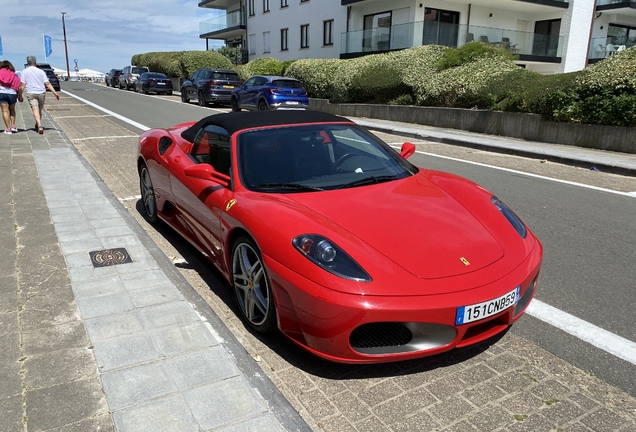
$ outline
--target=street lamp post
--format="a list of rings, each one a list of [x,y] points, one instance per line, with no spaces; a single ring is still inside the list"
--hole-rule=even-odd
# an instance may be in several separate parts
[[[68,55],[67,42],[66,35],[65,22],[64,17],[66,13],[61,11],[62,15],[63,32],[65,51],[66,56],[67,76],[67,81],[70,81],[70,71]]]

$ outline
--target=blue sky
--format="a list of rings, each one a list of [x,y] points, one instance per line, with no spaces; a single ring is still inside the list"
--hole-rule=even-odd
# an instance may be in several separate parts
[[[27,55],[36,55],[38,62],[45,62],[43,35],[51,36],[52,40],[52,53],[47,62],[60,69],[67,69],[63,35],[62,12],[66,12],[65,19],[69,64],[72,73],[75,66],[74,59],[80,69],[87,68],[107,73],[111,68],[121,68],[130,64],[132,55],[154,51],[206,50],[205,39],[199,39],[199,23],[215,17],[215,10],[198,7],[199,0],[101,0],[95,1],[75,0],[0,0],[0,33],[3,51],[0,60],[10,60],[18,71],[22,69]],[[210,41],[210,49],[217,48],[222,45],[222,41]]]

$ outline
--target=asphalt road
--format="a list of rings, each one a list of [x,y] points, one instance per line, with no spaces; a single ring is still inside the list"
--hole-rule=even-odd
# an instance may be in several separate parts
[[[619,195],[457,161],[416,154],[409,160],[418,166],[453,172],[468,178],[487,188],[513,208],[540,239],[545,247],[544,261],[536,298],[550,305],[631,341],[636,341],[636,327],[633,323],[631,311],[636,297],[633,293],[636,269],[632,262],[636,254],[636,198]],[[532,341],[563,359],[636,396],[636,366],[613,356],[526,314],[511,330]],[[206,109],[192,104],[183,104],[176,98],[147,96],[87,83],[64,83],[63,89],[75,95],[148,127],[167,127],[186,121],[195,121],[228,108]],[[554,177],[567,176],[571,167],[555,168]],[[142,130],[113,117],[115,121],[137,134]],[[384,136],[385,140],[396,143],[400,137]],[[523,159],[517,158],[519,167],[523,170]],[[468,159],[473,150],[464,154]]]

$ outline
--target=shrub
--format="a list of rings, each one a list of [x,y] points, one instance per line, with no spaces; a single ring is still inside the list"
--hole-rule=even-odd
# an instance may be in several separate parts
[[[406,95],[401,95],[388,102],[389,105],[413,105],[414,103],[414,99],[412,95],[410,94],[404,94]]]
[[[180,76],[186,78],[191,77],[196,70],[202,68],[225,69],[232,69],[232,64],[229,59],[216,51],[209,50],[207,51],[186,51],[182,53],[180,64],[181,74]]]
[[[518,56],[513,55],[511,51],[500,48],[481,42],[470,42],[458,48],[449,49],[444,52],[442,57],[437,64],[438,70],[443,70],[463,65],[484,58],[499,58],[503,60],[517,60]]]
[[[217,52],[226,57],[232,62],[232,64],[236,65],[241,63],[243,59],[243,49],[239,47],[232,47],[224,46],[217,49]]]
[[[282,75],[283,62],[274,58],[262,57],[249,61],[248,63],[235,68],[242,80],[245,80],[254,75],[266,74],[273,75]]]
[[[407,85],[402,81],[399,66],[390,54],[376,54],[347,60],[337,69],[333,81],[333,89],[332,100],[336,102],[356,102],[385,103],[394,98],[410,91]]]
[[[345,61],[336,59],[304,59],[293,62],[286,71],[286,75],[298,79],[307,91],[310,97],[319,98],[330,99],[333,92],[333,81],[338,69]]]

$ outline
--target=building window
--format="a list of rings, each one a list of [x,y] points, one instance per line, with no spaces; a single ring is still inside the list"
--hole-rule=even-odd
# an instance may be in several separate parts
[[[285,29],[281,29],[281,51],[287,51],[288,49],[288,30],[286,27]]]
[[[255,11],[254,0],[248,0],[248,12],[249,16],[253,16],[255,15]]]
[[[380,51],[389,49],[392,14],[391,12],[383,12],[364,16],[363,49],[363,51]]]
[[[300,48],[308,48],[309,46],[309,24],[305,24],[300,26],[301,40],[301,44]]]
[[[332,19],[333,20],[328,20],[323,22],[323,45],[328,46],[333,45],[333,24],[334,20]]]
[[[256,54],[255,39],[255,34],[252,34],[248,36],[249,39],[248,43],[249,47],[249,53],[250,55],[254,55]]]
[[[288,7],[288,0],[281,0],[281,8],[285,8]]]
[[[263,52],[265,53],[269,53],[270,51],[270,33],[268,30],[267,32],[263,32]]]
[[[270,10],[270,1],[268,0],[263,0],[263,13],[269,12]]]

